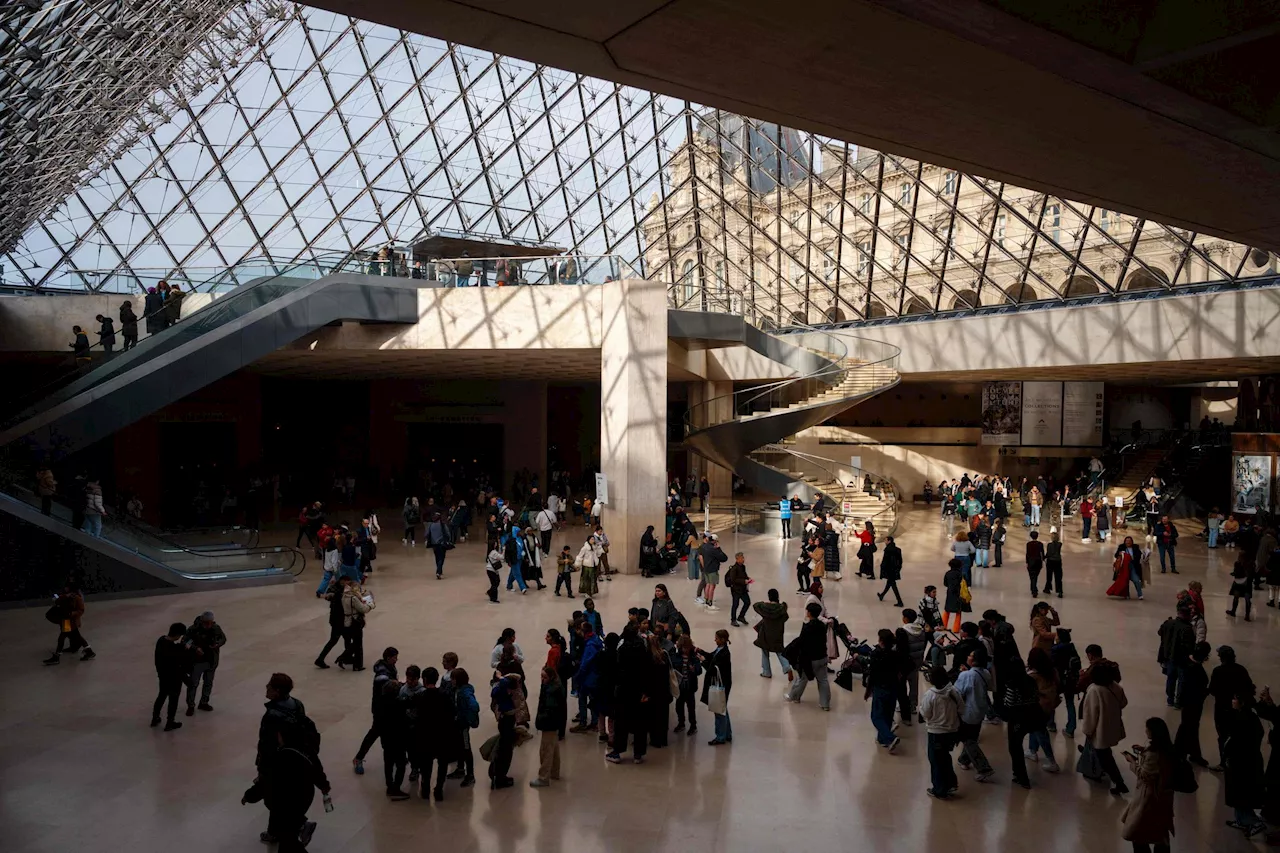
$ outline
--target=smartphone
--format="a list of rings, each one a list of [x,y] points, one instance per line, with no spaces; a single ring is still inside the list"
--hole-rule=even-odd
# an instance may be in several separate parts
[[[1121,753],[1125,757],[1131,760],[1136,760],[1136,756],[1132,753],[1128,751],[1125,751]]]

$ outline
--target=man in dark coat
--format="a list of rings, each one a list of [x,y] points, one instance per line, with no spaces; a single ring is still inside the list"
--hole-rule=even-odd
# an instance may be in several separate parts
[[[433,764],[437,769],[435,786],[432,795],[437,802],[443,800],[443,788],[449,763],[455,756],[458,730],[454,705],[438,686],[440,672],[432,666],[422,671],[422,682],[425,688],[408,700],[410,727],[408,733],[410,761],[421,775],[420,796],[426,800],[431,781]]]
[[[876,595],[882,601],[891,590],[895,596],[895,606],[900,608],[904,605],[896,583],[900,579],[903,563],[902,552],[895,542],[894,537],[889,536],[886,540],[882,558],[881,571],[881,579],[885,581],[885,586],[883,591]]]

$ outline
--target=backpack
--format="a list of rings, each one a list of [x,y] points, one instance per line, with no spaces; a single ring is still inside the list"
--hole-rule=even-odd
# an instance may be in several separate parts
[[[504,558],[509,565],[514,565],[518,558],[518,550],[514,535],[508,538],[504,548]]]
[[[288,714],[288,723],[283,729],[286,746],[295,748],[310,757],[318,756],[321,740],[321,736],[314,722],[306,715],[305,710],[295,714]]]

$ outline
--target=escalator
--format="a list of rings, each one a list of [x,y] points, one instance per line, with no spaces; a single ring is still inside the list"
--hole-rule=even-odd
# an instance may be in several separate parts
[[[255,278],[101,364],[39,391],[40,401],[11,407],[19,411],[0,425],[0,445],[12,470],[34,470],[36,460],[63,458],[335,321],[409,324],[417,321],[417,285],[411,282],[350,272],[357,264],[342,256],[288,266]],[[306,567],[305,557],[293,548],[246,547],[249,543],[186,543],[141,525],[109,516],[100,539],[72,527],[70,509],[58,508],[53,516],[42,516],[35,498],[10,485],[0,489],[0,533],[6,553],[21,555],[0,577],[0,600],[36,599],[61,586],[68,572],[78,575],[89,593],[209,588],[217,585],[287,581]]]

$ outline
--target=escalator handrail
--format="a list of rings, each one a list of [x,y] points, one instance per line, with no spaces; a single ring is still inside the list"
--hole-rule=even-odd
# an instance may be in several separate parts
[[[226,552],[236,550],[235,556],[252,557],[274,553],[278,554],[289,553],[288,565],[276,567],[296,577],[305,571],[307,562],[306,555],[299,549],[292,546],[255,546],[235,549],[219,546],[204,548],[200,546],[187,546],[167,538],[153,531],[145,529],[127,513],[111,512],[105,518],[136,536],[157,541],[161,544],[155,550],[183,552],[198,558],[213,559],[233,555]],[[32,507],[32,503],[11,493],[20,491],[36,497],[29,489],[9,483],[1,493],[10,492],[6,497]],[[60,495],[55,495],[54,502],[67,509],[72,509]],[[72,527],[60,518],[49,516],[53,521],[67,527]],[[112,542],[117,546],[136,553],[141,553],[123,544]]]

